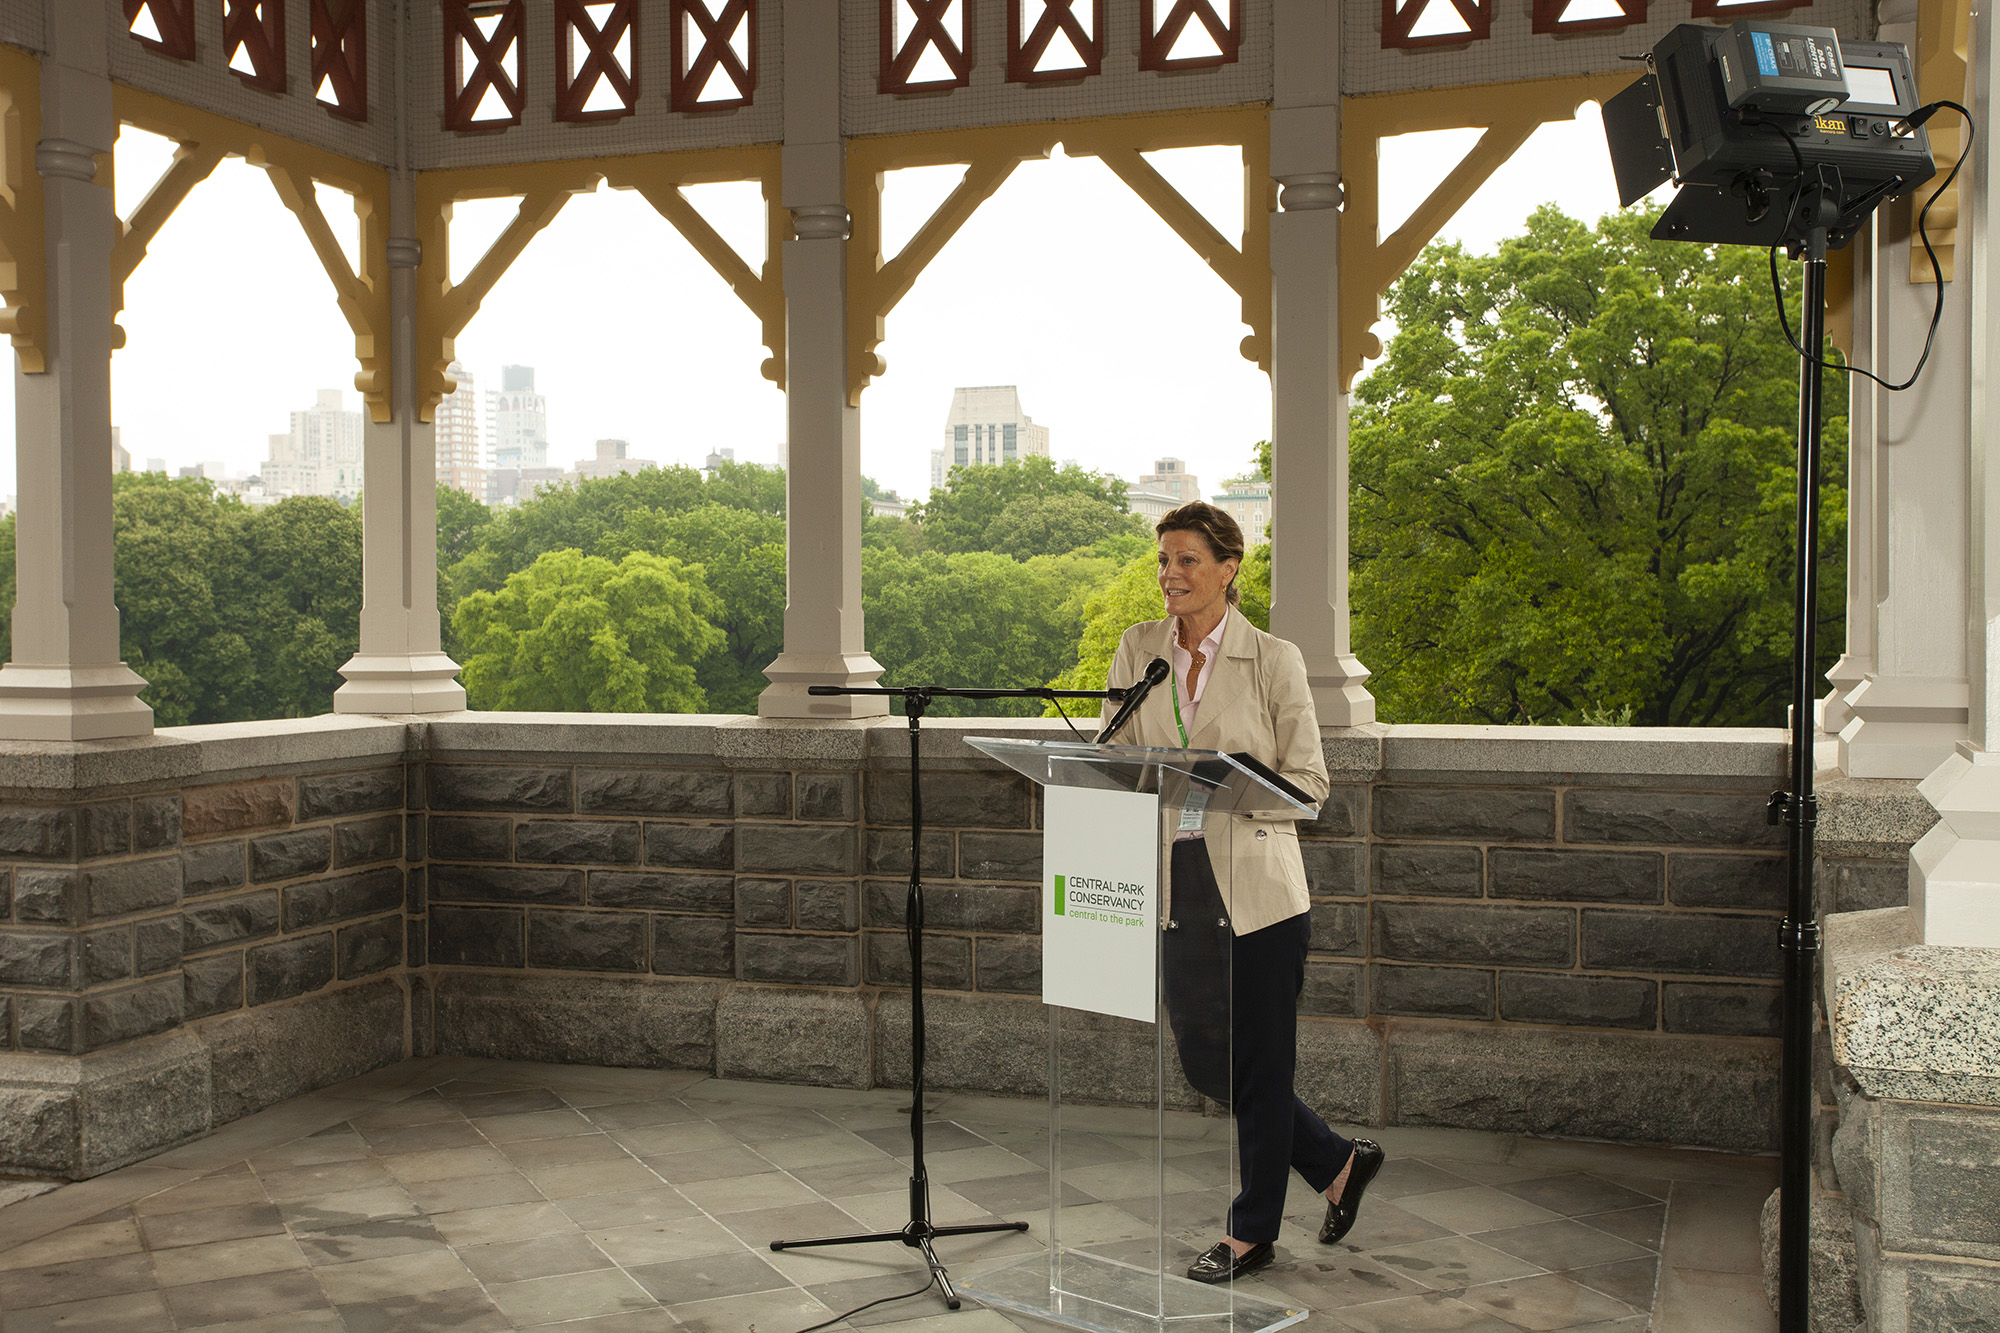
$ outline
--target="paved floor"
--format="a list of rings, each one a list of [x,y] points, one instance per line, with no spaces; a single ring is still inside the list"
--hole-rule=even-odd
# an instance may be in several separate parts
[[[279,1106],[149,1162],[0,1208],[0,1328],[9,1333],[49,1330],[475,1330],[554,1326],[583,1333],[684,1329],[715,1333],[794,1333],[835,1313],[922,1283],[899,1244],[772,1254],[768,1240],[901,1225],[907,1210],[907,1096],[725,1082],[693,1074],[438,1059],[410,1062]],[[1401,1330],[1642,1330],[1707,1333],[1776,1329],[1757,1279],[1757,1208],[1776,1178],[1772,1161],[1442,1130],[1374,1130],[1390,1155],[1348,1244],[1324,1249],[1312,1239],[1322,1208],[1302,1185],[1293,1198],[1276,1265],[1245,1285],[1314,1311],[1299,1329],[1349,1333]],[[935,1100],[928,1157],[939,1224],[1000,1214],[1031,1221],[1030,1233],[940,1241],[939,1249],[961,1281],[1043,1248],[1048,1194],[1046,1108],[1034,1102],[947,1096]],[[1146,1202],[1119,1199],[1154,1122],[1149,1112],[1091,1111],[1089,1151],[1066,1152],[1069,1233],[1115,1252],[1145,1232]],[[1004,1333],[1045,1326],[974,1305],[949,1314],[934,1293],[868,1310],[840,1328],[893,1327],[900,1333]]]

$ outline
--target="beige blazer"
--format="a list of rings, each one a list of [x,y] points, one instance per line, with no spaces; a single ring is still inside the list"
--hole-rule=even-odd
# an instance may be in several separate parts
[[[1295,645],[1259,630],[1231,607],[1188,742],[1190,748],[1252,754],[1308,794],[1317,806],[1330,790],[1318,725],[1302,655]],[[1294,820],[1236,815],[1232,820],[1229,867],[1216,866],[1219,884],[1230,907],[1234,932],[1241,936],[1309,910],[1308,888]],[[1154,656],[1172,661],[1172,618],[1135,624],[1124,633],[1108,676],[1111,687],[1134,683]],[[1171,691],[1164,686],[1154,689],[1111,743],[1180,747]]]

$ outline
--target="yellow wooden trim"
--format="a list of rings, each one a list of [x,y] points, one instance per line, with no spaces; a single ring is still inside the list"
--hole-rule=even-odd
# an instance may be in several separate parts
[[[855,405],[870,380],[887,369],[877,350],[885,337],[886,319],[949,240],[1022,162],[1046,157],[1060,143],[1070,156],[1098,156],[1239,295],[1249,335],[1242,341],[1242,355],[1269,371],[1270,315],[1269,215],[1275,207],[1276,188],[1269,176],[1268,108],[1261,105],[1217,110],[982,127],[963,130],[855,138],[847,146],[850,239],[848,253],[848,393]],[[1220,145],[1240,146],[1244,162],[1244,230],[1240,245],[1233,246],[1144,159],[1143,153],[1174,148]],[[881,193],[884,173],[905,167],[965,164],[966,177],[894,258],[881,254]]]
[[[1917,214],[1931,200],[1926,227],[1945,282],[1952,281],[1964,174],[1946,190],[1942,182],[1964,152],[1964,122],[1956,113],[1944,110],[1925,124],[1938,174],[1902,206],[1910,208],[1909,225],[1913,241],[1910,256],[1910,282],[1927,285],[1933,281],[1929,260],[1914,233]],[[1922,104],[1943,100],[1966,103],[1969,62],[1970,0],[1919,0],[1915,59],[1918,96]]]
[[[0,302],[0,330],[9,335],[23,373],[45,373],[46,311],[45,211],[42,179],[34,163],[35,147],[40,138],[39,64],[35,54],[12,47],[0,46]]]
[[[1345,195],[1340,244],[1339,376],[1343,391],[1349,388],[1364,362],[1381,354],[1380,338],[1371,331],[1381,316],[1381,298],[1455,213],[1543,123],[1572,119],[1582,102],[1606,100],[1635,81],[1633,72],[1614,73],[1400,92],[1344,99],[1342,109],[1341,172]],[[1476,145],[1392,236],[1380,239],[1380,140],[1404,134],[1458,128],[1486,130]]]

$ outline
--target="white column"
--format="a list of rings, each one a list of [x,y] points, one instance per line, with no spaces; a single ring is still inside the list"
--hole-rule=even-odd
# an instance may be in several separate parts
[[[788,57],[785,85],[782,203],[792,214],[796,238],[784,243],[783,274],[787,313],[787,598],[784,651],[764,672],[772,682],[759,697],[759,714],[768,717],[844,718],[886,715],[886,697],[808,696],[809,685],[872,686],[884,670],[865,649],[861,587],[861,514],[859,413],[847,397],[846,264],[851,221],[845,203],[845,146],[840,134],[840,69],[839,6],[820,0],[786,0],[783,17]]]
[[[119,618],[113,599],[113,529],[110,382],[112,339],[110,252],[120,229],[110,187],[93,183],[97,155],[110,153],[116,137],[107,64],[105,11],[101,5],[59,4],[47,6],[48,53],[41,58],[42,134],[32,167],[44,178],[48,345],[44,374],[16,374],[18,520],[11,658],[0,670],[0,738],[73,741],[149,735],[153,711],[136,697],[147,684],[121,661]]]
[[[418,242],[410,237],[415,215],[411,174],[400,171],[391,176],[389,263],[392,362],[391,421],[365,423],[363,445],[363,592],[358,651],[340,670],[346,681],[333,695],[336,713],[401,714],[459,711],[467,705],[458,665],[442,651],[440,619],[436,596],[437,550],[435,424],[417,420],[415,405],[416,353],[416,268],[422,257]]]
[[[1833,689],[1822,699],[1818,729],[1836,737],[1854,717],[1847,699],[1875,666],[1874,612],[1875,596],[1875,402],[1882,390],[1861,375],[1847,375],[1849,435],[1847,480],[1848,510],[1845,616],[1846,642],[1844,652],[1825,676]],[[1855,365],[1874,371],[1872,334],[1873,230],[1871,226],[1853,241],[1854,289],[1851,302],[1853,359]]]
[[[1322,726],[1356,726],[1374,721],[1376,701],[1363,685],[1370,673],[1351,652],[1348,598],[1348,399],[1339,386],[1339,122],[1340,8],[1317,0],[1275,0],[1271,171],[1280,184],[1280,211],[1271,217],[1274,549],[1271,630],[1301,648]]]

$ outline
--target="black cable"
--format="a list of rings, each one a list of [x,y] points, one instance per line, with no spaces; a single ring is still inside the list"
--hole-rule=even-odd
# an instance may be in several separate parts
[[[936,1284],[936,1278],[934,1273],[931,1280],[922,1287],[910,1292],[877,1299],[799,1331],[799,1333],[813,1333],[830,1327],[859,1313],[883,1304],[910,1299],[925,1294]]]
[[[1071,731],[1080,742],[1088,743],[1088,739],[1079,731],[1062,706],[1060,700],[1051,696],[1048,701],[1056,710],[1066,723]]]

